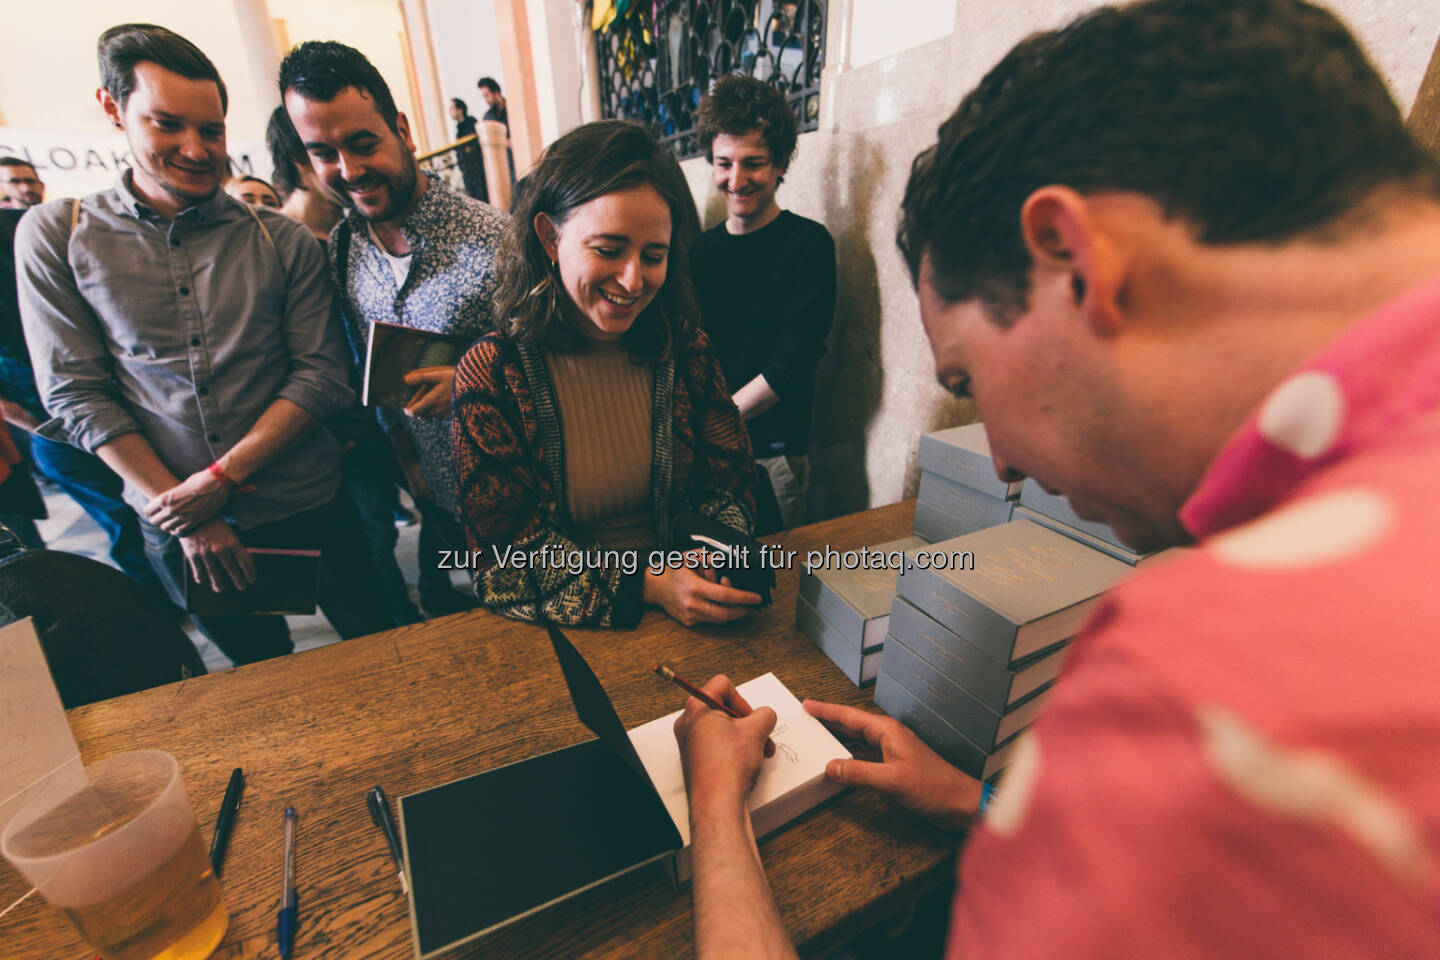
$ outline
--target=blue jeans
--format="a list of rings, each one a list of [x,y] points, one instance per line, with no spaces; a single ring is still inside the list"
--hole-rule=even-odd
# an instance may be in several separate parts
[[[138,515],[123,499],[123,481],[100,458],[68,444],[56,442],[35,434],[29,434],[29,456],[37,470],[73,499],[104,531],[110,542],[110,556],[119,568],[148,591],[157,602],[167,603],[167,593],[147,560]]]

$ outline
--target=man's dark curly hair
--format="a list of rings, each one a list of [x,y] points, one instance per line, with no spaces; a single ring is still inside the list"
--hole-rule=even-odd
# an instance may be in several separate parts
[[[274,184],[283,200],[301,186],[298,165],[309,164],[308,154],[283,105],[275,108],[271,115],[267,128],[266,139],[272,160]]]
[[[1301,0],[1152,0],[1119,8],[1102,8],[1057,31],[1035,34],[1015,46],[939,128],[939,142],[914,159],[896,239],[917,284],[921,260],[929,254],[934,292],[950,302],[979,299],[1000,323],[1013,319],[1028,303],[1031,262],[1020,228],[1020,209],[1030,193],[1047,184],[1063,184],[1080,192],[1123,191],[1144,194],[1193,226],[1206,244],[1280,243],[1325,225],[1351,210],[1381,185],[1398,184],[1423,195],[1440,196],[1440,164],[1407,133],[1395,102],[1352,36],[1331,13]]]
[[[787,169],[795,153],[798,128],[795,113],[778,89],[757,79],[729,73],[720,78],[700,103],[696,116],[696,127],[700,145],[709,161],[713,163],[712,145],[718,134],[741,136],[760,129],[774,164],[782,170]]]
[[[293,89],[308,101],[330,103],[343,89],[355,87],[373,101],[377,111],[393,132],[398,132],[397,121],[398,111],[389,87],[378,71],[360,51],[341,43],[330,41],[308,41],[292,49],[282,61],[279,74],[281,100]]]

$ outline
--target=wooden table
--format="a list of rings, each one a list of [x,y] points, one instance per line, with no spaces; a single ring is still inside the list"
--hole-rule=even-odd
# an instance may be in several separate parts
[[[175,754],[207,842],[232,767],[243,766],[248,783],[224,861],[222,885],[232,921],[217,957],[278,957],[273,935],[280,891],[282,812],[292,803],[301,814],[296,855],[301,914],[295,958],[413,957],[409,917],[388,849],[365,809],[364,792],[379,783],[392,798],[593,737],[576,717],[546,634],[536,627],[477,611],[341,643],[72,710],[69,719],[86,761],[135,748],[162,748]],[[805,954],[821,953],[890,915],[949,876],[957,842],[873,793],[850,792],[762,844],[761,852],[787,928]],[[773,670],[796,694],[873,708],[869,689],[857,690],[794,625],[798,570],[780,571],[772,606],[740,624],[688,630],[654,610],[632,631],[566,629],[605,686],[623,723],[629,728],[680,707],[682,695],[648,671],[660,659],[694,680],[725,671],[738,682]],[[633,873],[456,951],[455,957],[678,957],[693,953],[691,894],[673,889],[658,866]],[[59,913],[34,896],[0,920],[0,953],[8,960],[93,957]],[[792,531],[779,538],[787,549],[854,548],[908,535],[914,506],[908,501]],[[26,889],[6,864],[0,874],[0,909]]]

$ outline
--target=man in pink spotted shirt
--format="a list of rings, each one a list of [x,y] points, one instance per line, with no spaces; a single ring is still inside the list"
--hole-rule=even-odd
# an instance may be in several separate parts
[[[1440,165],[1408,136],[1394,101],[1347,31],[1327,12],[1292,0],[1168,1],[1099,11],[1018,44],[963,102],[911,171],[899,233],[942,385],[977,402],[1002,476],[1032,475],[1141,550],[1193,542],[1197,550],[1148,570],[1114,592],[1076,643],[1045,714],[1025,736],[987,811],[978,814],[981,786],[947,765],[894,720],[813,702],[810,712],[881,749],[883,762],[833,761],[831,779],[882,790],[922,817],[972,834],[963,852],[946,956],[991,960],[1057,957],[1440,957],[1440,384]],[[764,708],[735,721],[692,700],[677,725],[691,798],[698,956],[792,957],[743,809],[774,715]],[[715,677],[707,692],[739,702],[728,680]]]

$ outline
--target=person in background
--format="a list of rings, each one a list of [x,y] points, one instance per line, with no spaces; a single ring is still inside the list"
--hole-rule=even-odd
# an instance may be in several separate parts
[[[947,958],[1435,957],[1440,954],[1440,653],[1434,551],[1440,536],[1440,162],[1409,134],[1384,81],[1334,14],[1298,0],[1158,1],[1102,9],[1018,43],[963,101],[911,168],[898,236],[943,387],[974,400],[987,428],[997,474],[1013,482],[1028,474],[1141,551],[1194,541],[1197,549],[1148,568],[1109,594],[1071,648],[1045,712],[1022,737],[979,824],[983,787],[943,761],[897,721],[855,708],[807,702],[810,713],[877,749],[880,760],[832,760],[826,774],[842,784],[875,787],[939,826],[971,831],[959,870]],[[768,888],[744,806],[775,714],[763,708],[735,721],[690,699],[677,725],[691,804],[697,957],[794,957]],[[734,703],[733,686],[717,677],[706,692]]]
[[[43,202],[45,186],[34,167],[28,161],[12,156],[0,156],[0,206],[16,209],[27,209]]]
[[[645,570],[649,549],[670,546],[676,511],[689,508],[747,535],[754,525],[753,462],[747,438],[707,340],[698,327],[684,253],[698,225],[693,202],[676,159],[642,127],[621,120],[582,124],[550,145],[532,171],[505,238],[500,260],[508,265],[495,300],[501,330],[483,337],[462,359],[456,375],[453,439],[476,594],[487,607],[511,617],[630,628],[639,620],[645,603],[658,605],[684,624],[738,620],[760,603],[760,597],[686,569]],[[511,547],[532,555],[562,556],[581,549],[636,550],[637,570],[619,562],[530,571],[501,566],[494,552]]]
[[[35,519],[42,519],[48,516],[42,497],[15,441],[11,431],[0,429],[0,527],[10,532],[22,547],[36,549],[44,548],[44,541],[35,523]]]
[[[510,129],[508,121],[508,107],[506,99],[501,93],[500,85],[494,78],[486,76],[476,82],[487,108],[481,119],[485,121],[499,122],[504,125],[506,134],[506,148],[509,176],[513,184],[516,178],[513,151],[510,146]],[[512,209],[517,203],[512,196]]]
[[[689,252],[704,324],[748,431],[759,463],[764,469],[779,505],[781,527],[803,524],[810,469],[808,454],[816,371],[834,315],[837,280],[834,242],[823,225],[780,208],[776,195],[796,148],[797,124],[791,107],[776,88],[752,78],[727,74],[702,100],[696,117],[699,142],[712,166],[715,188],[725,197],[727,220],[703,233]]]
[[[481,119],[485,121],[492,121],[504,124],[506,129],[507,140],[509,136],[508,111],[506,99],[502,94],[500,85],[494,78],[487,76],[479,78],[476,85],[487,108]]]
[[[476,134],[477,120],[469,114],[466,102],[458,98],[451,98],[450,115],[455,124],[455,139],[459,140]]]
[[[357,361],[362,367],[372,322],[384,322],[473,339],[492,329],[492,303],[496,282],[496,252],[507,215],[456,191],[418,168],[407,117],[398,112],[384,79],[360,51],[334,42],[307,42],[290,51],[281,66],[280,85],[285,107],[319,177],[348,204],[346,215],[333,232],[329,253]],[[450,452],[450,418],[454,366],[430,366],[411,372],[405,379],[417,391],[404,409],[377,408],[421,514],[419,584],[422,609],[436,616],[474,607],[474,600],[452,589],[448,571],[438,568],[443,553],[464,548],[454,467]]]
[[[96,96],[109,121],[125,135],[134,161],[111,190],[41,206],[21,220],[16,239],[22,319],[42,401],[53,417],[39,432],[94,452],[125,481],[125,498],[141,515],[148,554],[176,604],[183,605],[186,579],[218,591],[246,589],[257,578],[250,547],[321,550],[319,604],[338,633],[346,638],[390,627],[353,504],[339,485],[339,445],[315,425],[351,406],[344,340],[332,314],[333,294],[320,249],[304,227],[265,207],[244,205],[219,190],[226,164],[226,89],[212,62],[187,39],[154,24],[125,24],[104,31],[97,46],[102,84]],[[288,653],[294,648],[282,616],[199,617],[201,629],[237,664]]]
[[[303,223],[322,243],[327,242],[331,232],[343,215],[343,201],[321,182],[311,166],[308,153],[295,132],[283,105],[275,108],[267,126],[266,141],[272,160],[274,184],[282,199],[280,212]]]
[[[244,175],[230,180],[225,187],[225,192],[232,197],[245,203],[262,206],[276,210],[281,209],[281,201],[274,188],[264,179],[249,175]]]

